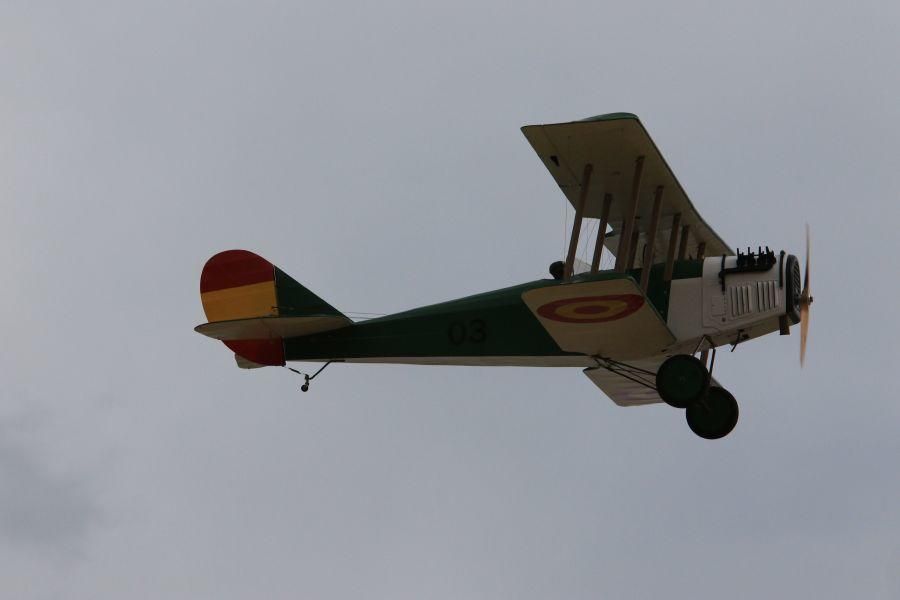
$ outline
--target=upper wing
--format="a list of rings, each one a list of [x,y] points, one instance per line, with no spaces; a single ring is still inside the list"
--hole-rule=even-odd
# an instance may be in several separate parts
[[[638,248],[643,247],[652,212],[654,195],[659,187],[663,188],[661,219],[654,241],[656,261],[666,256],[674,214],[680,214],[680,227],[689,226],[685,253],[694,256],[732,255],[733,251],[700,216],[637,116],[627,113],[613,113],[575,122],[525,126],[522,131],[572,205],[576,207],[582,190],[585,165],[593,165],[584,210],[584,217],[600,218],[604,197],[611,197],[609,220],[613,232],[607,236],[605,244],[615,255],[624,219],[631,204],[634,171],[638,157],[644,157],[637,212],[636,229],[641,232]],[[637,252],[635,266],[640,265],[642,253]]]

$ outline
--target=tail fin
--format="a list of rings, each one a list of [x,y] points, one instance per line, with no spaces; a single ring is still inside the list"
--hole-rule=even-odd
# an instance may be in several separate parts
[[[284,365],[283,338],[304,335],[343,327],[352,323],[348,318],[264,258],[244,250],[229,250],[217,254],[208,260],[202,272],[200,286],[202,304],[209,322],[194,329],[200,333],[221,340],[244,361],[238,360],[239,366],[272,365]]]

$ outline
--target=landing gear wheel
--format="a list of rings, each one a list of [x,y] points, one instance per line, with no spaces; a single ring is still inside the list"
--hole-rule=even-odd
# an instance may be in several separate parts
[[[709,374],[703,362],[695,357],[688,355],[676,355],[669,358],[659,367],[656,377],[656,388],[661,398],[668,404],[676,408],[686,408],[700,400],[706,392],[709,382]]]
[[[711,386],[703,399],[687,407],[686,414],[686,420],[691,430],[700,437],[711,440],[722,438],[732,431],[737,424],[739,413],[738,405],[732,394],[720,387]]]

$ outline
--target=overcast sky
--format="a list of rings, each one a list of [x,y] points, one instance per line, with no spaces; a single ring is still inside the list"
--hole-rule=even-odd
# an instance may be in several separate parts
[[[743,7],[711,2],[406,2],[44,2],[0,1],[0,265],[5,283],[0,299],[0,596],[25,599],[213,598],[430,599],[900,597],[900,417],[897,223],[900,218],[900,9],[895,2],[745,2]],[[566,201],[517,128],[616,111],[638,113],[704,218],[732,245],[767,245],[802,255],[804,221],[813,230],[813,315],[807,368],[798,368],[798,337],[769,336],[719,356],[716,375],[741,402],[740,424],[728,438],[710,443],[691,434],[681,413],[663,405],[626,409],[613,405],[579,370],[333,365],[301,396],[298,377],[284,369],[238,370],[228,349],[191,331],[204,320],[197,287],[204,260],[221,249],[244,248],[260,253],[343,311],[386,313],[539,278],[562,251]]]

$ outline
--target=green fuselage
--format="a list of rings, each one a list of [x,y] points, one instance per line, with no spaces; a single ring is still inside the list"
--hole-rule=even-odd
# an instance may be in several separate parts
[[[567,282],[550,279],[540,280],[356,323],[340,329],[284,340],[285,359],[289,361],[364,360],[439,357],[455,358],[472,357],[554,357],[579,356],[562,351],[522,300],[523,293],[536,288],[627,277],[640,281],[640,270],[633,270],[626,274],[603,271],[596,274],[582,274]],[[662,280],[663,265],[656,265],[652,268],[648,293],[649,300],[665,321],[667,314],[670,284]],[[697,277],[703,261],[679,261],[676,265],[674,278]]]

